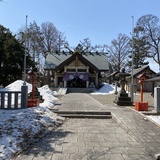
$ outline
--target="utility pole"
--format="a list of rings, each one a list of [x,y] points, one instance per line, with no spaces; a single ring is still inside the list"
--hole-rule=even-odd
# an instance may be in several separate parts
[[[134,102],[134,82],[133,71],[134,67],[133,69],[134,58],[134,55],[133,50],[134,44],[133,40],[134,34],[134,18],[132,15],[132,69],[131,82],[131,101]]]
[[[26,25],[25,38],[25,47],[24,60],[24,72],[23,79],[24,77],[23,81],[24,79],[24,84],[22,85],[26,85],[26,59],[27,45],[27,20],[28,16],[26,14]]]
[[[27,41],[26,43],[27,39],[27,35],[26,37],[27,33],[27,20],[28,16],[26,14],[26,25],[25,40],[25,46],[24,61],[24,73],[23,78],[24,82],[22,86],[21,87],[21,107],[23,108],[27,108],[28,93],[28,86],[26,84],[26,57],[27,45]]]

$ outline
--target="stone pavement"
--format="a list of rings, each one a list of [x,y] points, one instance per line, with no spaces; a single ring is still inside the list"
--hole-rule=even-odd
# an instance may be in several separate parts
[[[113,115],[113,119],[67,119],[62,126],[52,133],[44,138],[26,153],[23,153],[14,159],[17,160],[81,160],[155,160],[154,155],[160,152],[160,128],[145,118],[140,114],[130,108],[117,106],[104,106],[93,98],[86,94],[77,94],[68,94],[63,97],[61,101],[62,105],[58,105],[57,107],[67,110],[67,108],[71,110],[98,110],[111,111]]]
[[[56,109],[61,110],[66,111],[64,110],[69,111],[106,111],[106,110],[105,106],[100,103],[96,100],[91,97],[87,94],[83,93],[69,93],[71,94],[66,94],[59,103],[61,104],[60,106],[58,105],[53,108]]]

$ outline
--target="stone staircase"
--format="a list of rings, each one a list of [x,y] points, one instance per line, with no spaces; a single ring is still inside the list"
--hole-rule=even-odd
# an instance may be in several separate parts
[[[53,110],[53,112],[58,114],[60,116],[68,118],[86,118],[101,119],[111,119],[112,117],[111,112],[105,111],[106,112],[102,111],[65,111]]]
[[[95,89],[96,88],[67,88],[67,93],[92,93]]]

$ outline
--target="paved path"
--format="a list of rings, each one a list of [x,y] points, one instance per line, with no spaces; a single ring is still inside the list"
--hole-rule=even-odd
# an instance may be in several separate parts
[[[71,94],[66,94],[59,103],[62,105],[58,105],[53,108],[60,110],[61,111],[106,111],[106,107],[93,98],[87,94],[83,93],[69,93]]]
[[[14,160],[81,160],[154,160],[154,154],[160,153],[160,128],[155,125],[149,121],[144,120],[144,117],[138,113],[132,110],[125,107],[109,106],[103,106],[97,101],[86,94],[68,94],[63,97],[61,102],[62,105],[57,106],[62,109],[76,110],[74,109],[82,110],[109,110],[113,113],[114,117],[113,119],[69,119],[60,127],[54,132],[43,139],[27,152],[20,155]]]

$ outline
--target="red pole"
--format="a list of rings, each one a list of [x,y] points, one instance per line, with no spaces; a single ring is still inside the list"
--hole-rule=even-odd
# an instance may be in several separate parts
[[[34,98],[34,79],[32,79],[32,101]]]
[[[141,85],[140,98],[140,102],[143,102],[143,83],[142,80],[140,84],[141,84]]]

